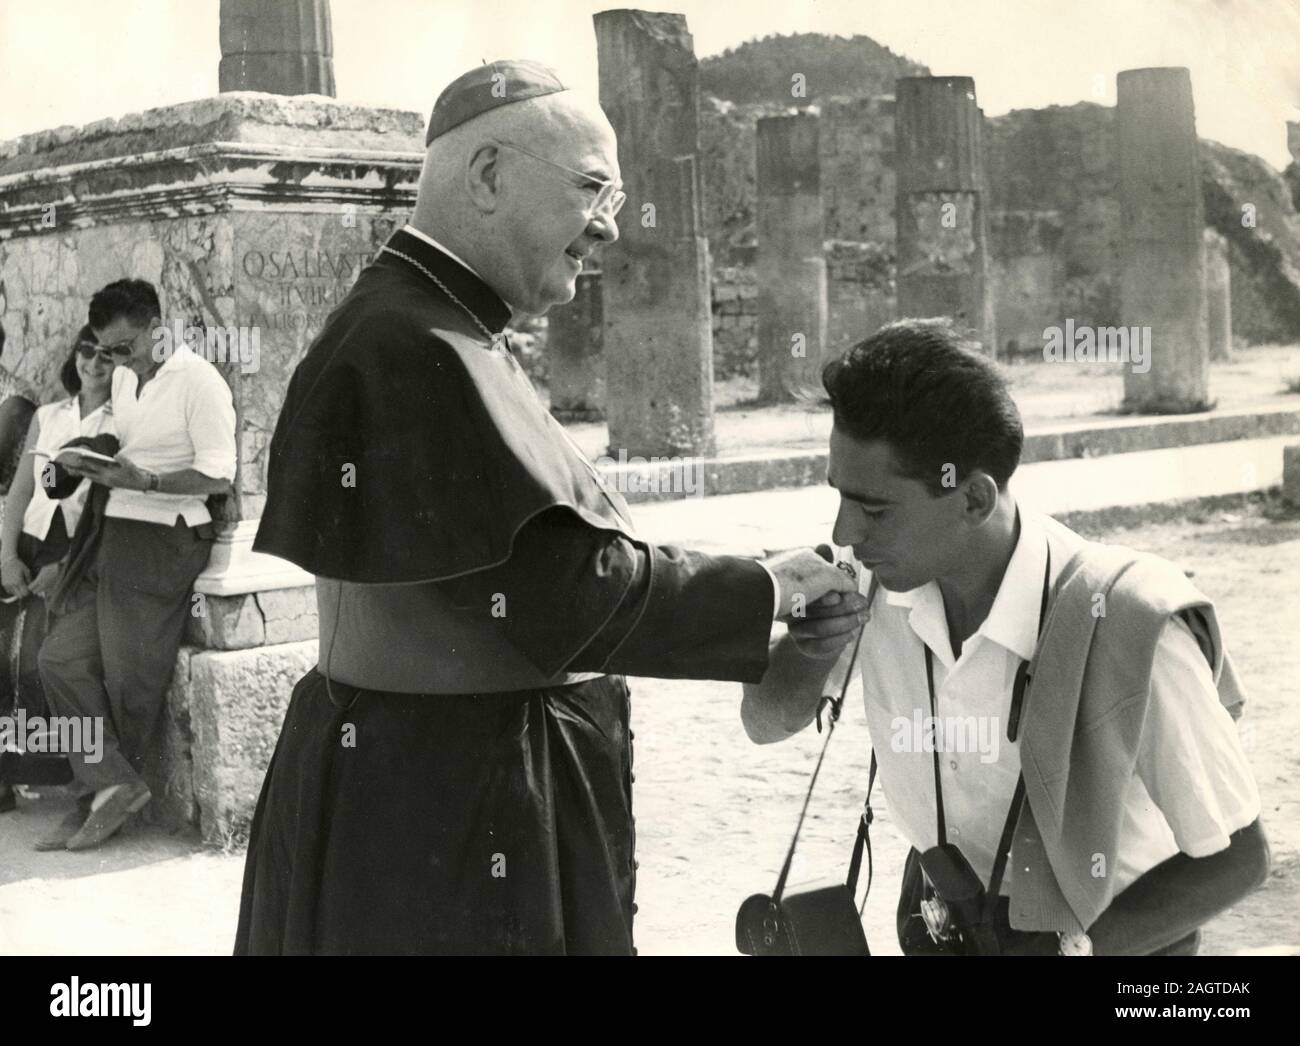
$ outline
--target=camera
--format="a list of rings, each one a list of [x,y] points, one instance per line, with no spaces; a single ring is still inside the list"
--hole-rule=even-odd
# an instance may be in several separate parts
[[[938,896],[920,901],[920,912],[928,933],[933,941],[937,943],[945,943],[951,941],[955,936],[951,920],[951,914],[945,902],[940,898]]]
[[[953,954],[969,955],[982,954],[998,954],[999,950],[985,891],[980,879],[958,847],[950,843],[945,843],[919,854],[919,863],[932,895],[920,900],[920,913],[931,939]]]

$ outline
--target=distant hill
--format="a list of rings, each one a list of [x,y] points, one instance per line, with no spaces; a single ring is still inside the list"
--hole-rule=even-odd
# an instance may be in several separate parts
[[[839,95],[853,96],[894,94],[894,82],[900,76],[929,75],[929,68],[897,54],[866,36],[839,37],[815,33],[772,35],[752,41],[700,61],[700,89],[734,103],[758,103],[805,104],[820,96]],[[804,75],[807,95],[803,98],[791,97],[792,78],[796,72]]]

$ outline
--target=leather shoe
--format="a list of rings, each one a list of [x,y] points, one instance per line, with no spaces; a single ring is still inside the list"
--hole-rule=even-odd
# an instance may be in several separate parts
[[[78,832],[68,840],[66,846],[71,851],[90,849],[100,845],[120,829],[129,815],[141,809],[151,799],[151,792],[143,780],[119,786],[110,798],[88,816]]]
[[[36,842],[34,848],[38,851],[53,851],[66,849],[67,844],[75,835],[85,822],[87,815],[86,810],[80,806],[76,806],[70,811],[53,831]]]

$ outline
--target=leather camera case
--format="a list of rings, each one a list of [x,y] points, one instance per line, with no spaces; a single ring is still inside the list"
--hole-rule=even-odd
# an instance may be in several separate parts
[[[770,895],[757,894],[747,898],[738,911],[736,925],[736,945],[740,953],[757,956],[870,956],[869,949],[852,894],[844,882],[823,880],[787,890],[779,903],[774,903]]]

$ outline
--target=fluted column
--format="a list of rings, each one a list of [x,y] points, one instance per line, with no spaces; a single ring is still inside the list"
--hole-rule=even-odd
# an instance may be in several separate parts
[[[329,0],[220,0],[220,46],[219,91],[258,91],[287,95],[314,94],[335,97],[331,23]]]
[[[1121,241],[1120,321],[1124,325],[1150,331],[1149,358],[1142,367],[1127,366],[1124,371],[1125,408],[1139,413],[1180,413],[1209,409],[1208,352],[1204,307],[1203,203],[1190,71],[1182,67],[1134,69],[1117,74],[1117,127],[1122,234]]]
[[[712,387],[712,332],[708,246],[702,230],[698,165],[698,64],[684,16],[625,9],[599,12],[594,17],[598,51],[600,103],[618,134],[620,167],[629,201],[619,216],[620,240],[602,250],[602,284],[607,413],[611,448],[637,455],[710,454],[714,446]]]
[[[995,351],[993,315],[987,280],[987,194],[981,141],[983,114],[977,104],[973,78],[959,77],[908,77],[897,80],[895,101],[897,268],[898,314],[902,317],[949,317],[992,355]]]

